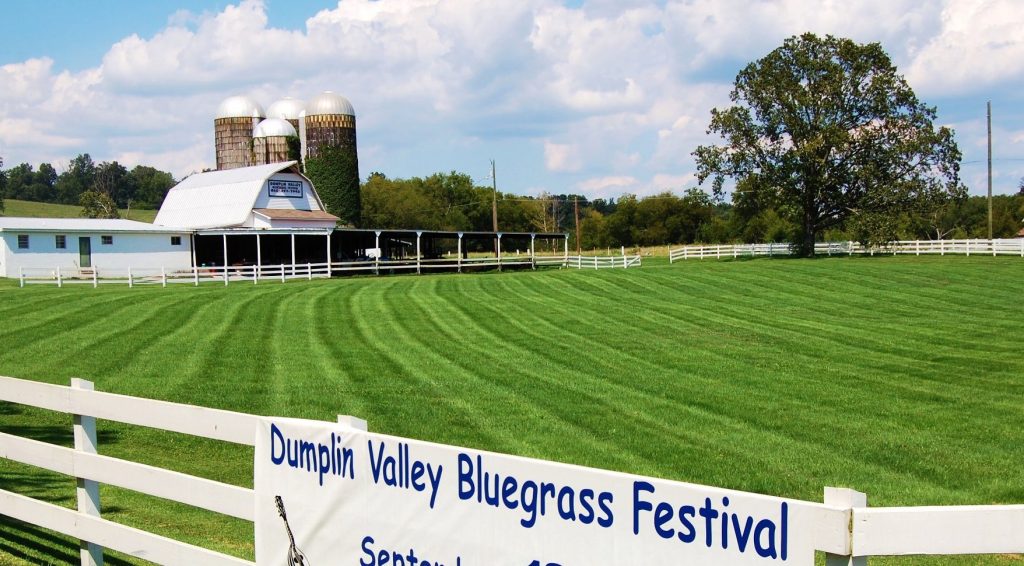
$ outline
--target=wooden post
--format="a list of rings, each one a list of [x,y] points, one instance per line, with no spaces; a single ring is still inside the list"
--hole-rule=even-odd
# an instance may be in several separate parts
[[[225,285],[227,285],[228,275],[227,277],[228,258],[227,233],[222,234],[223,252],[223,259],[224,275]]]
[[[57,266],[56,272],[57,274],[57,283],[59,288],[62,287],[62,275],[60,266]]]
[[[254,282],[259,277],[262,266],[261,243],[261,237],[258,231],[256,235],[257,251],[257,257],[256,266],[254,269]]]
[[[966,256],[969,257],[970,255],[970,239],[966,240]]]
[[[343,426],[364,432],[368,430],[368,423],[363,419],[348,415],[337,415],[337,422]]]
[[[166,287],[167,283],[166,272],[165,268],[162,265],[161,270],[161,275],[162,287]]]
[[[199,281],[198,270],[197,266],[194,263],[193,268],[193,273],[194,285],[197,286],[199,285]]]
[[[939,239],[940,247],[940,256],[944,256],[944,240]]]
[[[501,239],[502,235],[500,232],[496,234],[496,241],[497,259],[499,273],[502,269],[501,262]]]
[[[858,508],[867,507],[867,498],[866,494],[850,489],[826,487],[824,491],[824,503],[831,506],[847,508],[851,509],[851,514],[853,508]],[[867,557],[857,557],[850,555],[838,555],[826,553],[825,558],[825,566],[867,566],[868,562]]]
[[[462,248],[462,243],[464,232],[458,232],[458,253],[457,266],[458,264],[457,272],[460,273],[462,272],[462,255],[463,257]]]
[[[254,265],[252,269],[253,269],[253,281],[254,285],[258,283],[258,265]]]
[[[312,280],[311,262],[307,262],[307,278],[308,280]]]
[[[84,453],[94,454],[98,453],[96,431],[95,418],[90,416],[74,415],[74,445],[75,449]],[[99,485],[96,481],[76,478],[77,506],[79,513],[100,517]],[[103,566],[103,548],[95,543],[80,540],[80,554],[82,566]],[[90,391],[94,390],[94,384],[89,381],[77,378],[71,378],[71,388]]]
[[[920,254],[920,242],[919,240],[915,240],[915,255],[919,256]]]
[[[332,260],[331,247],[331,236],[332,232],[328,232],[326,237],[327,239],[327,275],[329,279],[332,274],[331,264]]]
[[[295,238],[295,234],[291,232],[290,236],[291,252],[291,269],[293,277],[296,273],[296,257]],[[283,265],[282,267],[282,274],[283,272]]]
[[[94,267],[93,269],[92,276],[92,281],[95,289],[98,285],[98,267]]]
[[[375,231],[375,248],[376,252],[374,260],[374,271],[375,275],[379,275],[379,265],[381,253],[380,243],[380,239],[381,231]],[[460,246],[461,244],[461,233],[459,234],[460,240]],[[461,253],[460,256],[461,259]]]
[[[416,232],[417,237],[416,242],[416,270],[417,274],[421,274],[421,230]]]
[[[128,282],[129,288],[133,288],[133,279],[130,265],[128,268]]]
[[[25,284],[24,269],[24,268],[20,266],[19,269],[19,287],[23,288]],[[1024,247],[1022,247],[1022,257],[1024,257]],[[1022,240],[1022,243],[1024,243],[1024,240]]]
[[[285,265],[282,263],[280,266],[280,274],[281,282],[284,283],[285,281]],[[292,269],[292,275],[296,274],[295,273],[295,267],[294,258],[293,256]]]
[[[536,266],[537,266],[536,262],[535,251],[535,242],[536,234],[531,232],[531,248],[530,246],[531,265],[532,269],[536,270]]]

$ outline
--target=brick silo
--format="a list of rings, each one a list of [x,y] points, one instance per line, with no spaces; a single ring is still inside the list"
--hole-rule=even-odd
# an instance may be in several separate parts
[[[297,141],[297,132],[288,119],[277,118],[267,118],[258,124],[252,133],[254,165],[259,165],[284,162],[293,160],[289,145],[289,137]]]
[[[347,99],[328,90],[307,102],[300,127],[304,170],[317,189],[327,211],[339,217],[344,225],[360,226],[361,204],[356,135],[356,125],[354,109]]]
[[[350,102],[345,98],[330,91],[326,91],[310,100],[306,105],[304,121],[306,142],[306,157],[313,158],[320,156],[322,147],[334,147],[350,149],[352,153],[356,154],[356,122],[354,110]]]
[[[253,131],[256,126],[265,116],[263,108],[252,98],[245,96],[233,96],[226,99],[219,105],[214,123],[215,131],[216,165],[218,170],[231,169],[253,165]]]

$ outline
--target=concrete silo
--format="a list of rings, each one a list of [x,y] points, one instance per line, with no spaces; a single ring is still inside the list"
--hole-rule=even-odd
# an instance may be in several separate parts
[[[312,158],[318,157],[322,153],[321,148],[327,147],[348,148],[354,154],[356,150],[356,122],[354,110],[350,102],[345,98],[330,91],[326,91],[310,100],[305,107],[304,123],[306,135],[306,156]]]
[[[340,95],[327,91],[313,98],[307,102],[300,130],[302,141],[305,173],[317,188],[327,211],[339,217],[344,224],[355,226],[360,224],[361,208],[355,114],[351,103]]]
[[[219,105],[214,123],[215,131],[216,165],[218,170],[231,169],[253,165],[253,130],[266,115],[258,102],[246,96],[233,96],[226,99]]]
[[[290,121],[282,118],[267,118],[258,124],[253,131],[253,151],[254,165],[260,165],[290,161],[299,157],[298,155],[293,156],[289,144],[289,137],[298,142],[296,131]],[[298,153],[298,146],[296,146],[296,153]]]

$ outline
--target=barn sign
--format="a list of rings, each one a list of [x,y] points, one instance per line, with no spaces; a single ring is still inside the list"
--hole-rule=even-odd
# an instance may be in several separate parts
[[[276,180],[272,179],[268,181],[268,193],[270,197],[303,198],[303,186],[302,182],[298,181]]]
[[[288,557],[304,556],[308,565],[333,564],[368,566],[582,566],[635,564],[814,565],[814,551],[843,548],[849,517],[843,510],[814,503],[600,470],[370,433],[338,424],[267,417],[260,424],[255,452],[256,556],[258,565],[294,564]]]

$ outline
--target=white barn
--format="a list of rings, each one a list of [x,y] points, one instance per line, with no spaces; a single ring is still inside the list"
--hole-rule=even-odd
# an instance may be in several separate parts
[[[18,277],[22,270],[61,270],[69,276],[90,274],[95,270],[124,270],[135,268],[191,269],[192,261],[191,230],[120,219],[85,219],[0,217],[0,277]]]

